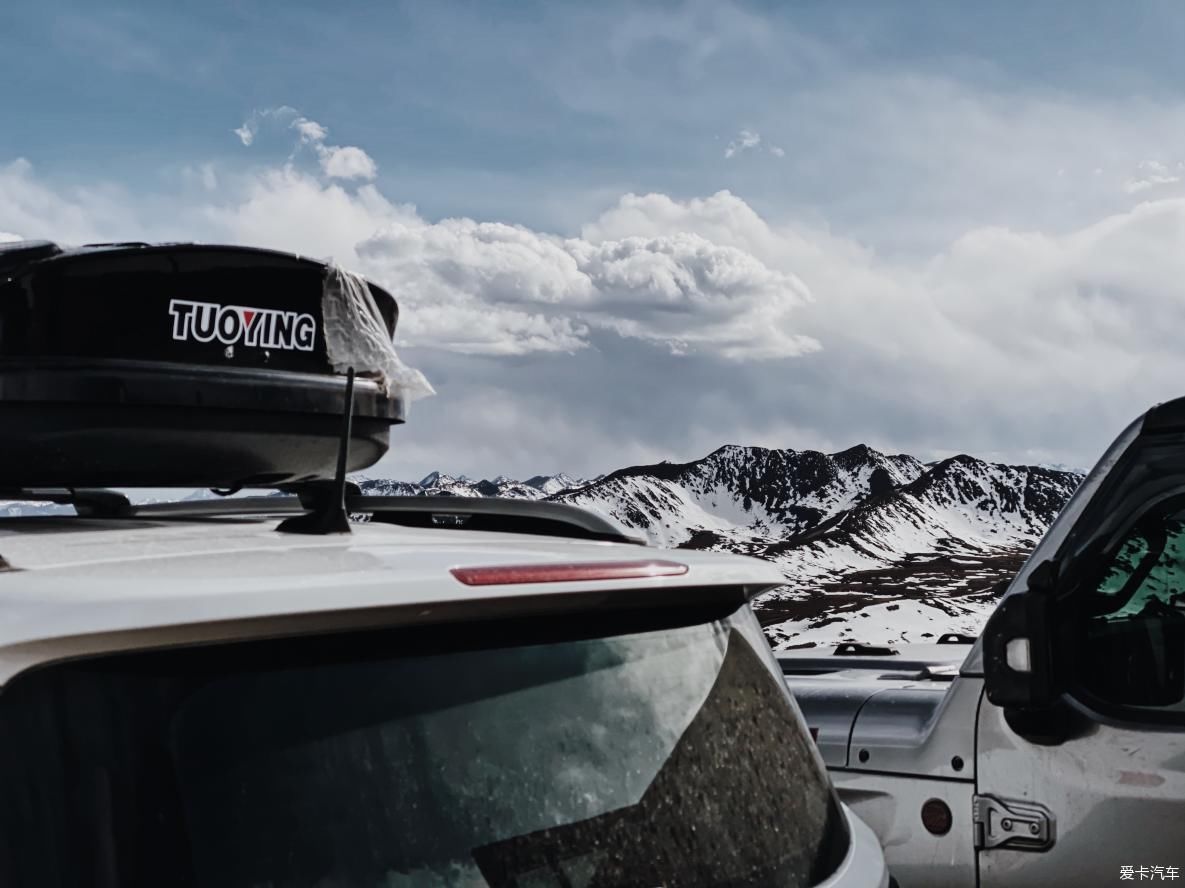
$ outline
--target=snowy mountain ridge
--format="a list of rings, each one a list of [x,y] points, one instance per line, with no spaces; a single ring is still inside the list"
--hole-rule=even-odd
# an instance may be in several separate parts
[[[663,547],[732,551],[769,559],[781,566],[788,583],[757,601],[757,611],[773,644],[786,647],[854,640],[870,642],[923,641],[947,631],[976,634],[996,602],[988,587],[1012,575],[1080,482],[1082,474],[1041,466],[1012,466],[961,455],[926,464],[911,456],[884,454],[862,444],[834,454],[727,445],[696,461],[626,467],[588,483],[563,475],[520,482],[504,478],[478,482],[434,473],[419,482],[363,481],[365,492],[546,498],[587,508],[612,518]]]
[[[530,499],[541,499],[558,494],[564,491],[585,486],[590,482],[561,473],[554,475],[536,475],[522,482],[502,475],[490,480],[472,480],[463,475],[456,476],[434,471],[416,483],[386,479],[373,479],[362,476],[353,477],[366,495],[403,495],[481,497],[504,497]]]

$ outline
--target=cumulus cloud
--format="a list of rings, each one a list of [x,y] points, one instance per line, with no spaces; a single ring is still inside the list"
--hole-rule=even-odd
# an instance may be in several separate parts
[[[722,246],[696,234],[681,232],[653,238],[635,237],[597,242],[568,240],[567,245],[598,295],[596,310],[585,314],[590,323],[603,325],[623,336],[659,343],[678,354],[701,350],[739,361],[793,357],[819,349],[818,341],[795,332],[791,312],[812,299],[805,285],[794,274],[772,269],[752,254],[731,246]]]
[[[791,312],[811,298],[803,283],[792,275],[771,269],[742,251],[692,235],[604,240],[564,239],[515,226],[454,218],[433,224],[405,219],[368,239],[358,248],[361,261],[372,274],[413,301],[419,318],[409,324],[409,342],[478,353],[521,354],[533,351],[574,351],[588,346],[590,334],[600,331],[661,345],[674,353],[704,352],[740,361],[792,357],[818,348],[818,343],[793,331]]]
[[[315,121],[310,120],[304,117],[299,117],[291,123],[291,128],[296,130],[303,142],[318,144],[324,141],[328,134],[328,130],[323,126]]]
[[[308,148],[314,152],[324,175],[332,179],[372,181],[377,177],[377,163],[362,149],[355,146],[342,146],[325,144],[330,130],[322,124],[302,115],[289,106],[280,106],[275,108],[256,110],[234,132],[245,147],[254,144],[262,122],[269,120],[279,121],[288,120],[288,127],[297,133],[299,146]]]
[[[294,251],[317,257],[332,258],[346,265],[358,266],[358,246],[388,223],[417,219],[414,209],[390,203],[372,184],[351,188],[336,182],[326,182],[289,164],[259,171],[228,185],[228,190],[200,209],[203,222],[219,236],[238,242]]]
[[[764,224],[745,203],[724,192],[704,201],[677,202],[659,195],[628,196],[578,237],[565,237],[520,226],[462,218],[428,221],[413,206],[393,203],[375,186],[321,176],[290,162],[235,175],[203,164],[183,168],[182,182],[195,187],[166,199],[123,198],[122,204],[142,210],[158,204],[162,217],[113,219],[93,191],[76,203],[40,182],[26,163],[0,169],[0,227],[69,242],[139,238],[176,239],[179,228],[193,239],[253,244],[331,259],[370,276],[395,292],[404,308],[399,344],[460,353],[494,355],[571,354],[600,346],[608,336],[677,355],[715,357],[738,363],[798,357],[819,349],[819,341],[798,329],[795,316],[812,298],[801,278],[740,246],[746,230],[727,225],[731,216],[759,229]],[[287,125],[317,144],[326,128],[295,116]],[[719,222],[695,233],[677,222],[681,213]],[[84,219],[95,223],[84,235],[73,236]],[[22,211],[27,207],[39,210],[34,222]],[[720,240],[727,229],[738,242]]]
[[[373,159],[362,149],[352,146],[317,146],[321,166],[325,174],[331,178],[351,180],[355,179],[374,180],[377,175],[377,167]]]
[[[891,261],[848,240],[801,224],[771,225],[736,196],[723,192],[698,201],[678,201],[662,195],[630,196],[583,229],[587,238],[612,238],[630,230],[655,237],[674,232],[699,234],[717,244],[730,244],[774,269],[791,270],[807,284],[817,300],[795,313],[795,333],[821,340],[825,350],[795,365],[796,393],[777,397],[759,380],[745,391],[753,410],[768,402],[818,430],[816,440],[863,440],[921,453],[967,449],[1017,459],[1065,458],[1088,465],[1110,436],[1145,406],[1180,394],[1185,364],[1172,332],[1185,322],[1185,306],[1175,289],[1185,270],[1180,234],[1185,228],[1185,199],[1147,202],[1060,235],[992,226],[971,229],[942,252],[915,262]]]
[[[358,179],[373,180],[377,175],[377,166],[372,158],[360,148],[353,146],[338,146],[325,144],[328,134],[327,128],[317,122],[304,117],[299,117],[291,123],[291,127],[297,131],[303,144],[310,146],[317,156],[323,173],[330,178],[348,180]]]

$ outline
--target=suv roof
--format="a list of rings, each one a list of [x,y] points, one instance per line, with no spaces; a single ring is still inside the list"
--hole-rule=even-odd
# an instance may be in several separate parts
[[[620,608],[675,606],[731,601],[738,605],[785,580],[772,564],[745,557],[686,550],[663,552],[630,544],[459,529],[402,527],[372,522],[354,524],[353,534],[297,535],[276,533],[277,516],[206,516],[175,519],[96,519],[52,516],[0,519],[0,554],[6,566],[0,573],[0,683],[30,666],[71,657],[148,647],[386,625]],[[651,561],[673,562],[687,569],[675,575],[468,586],[451,573],[452,569],[507,566],[644,564]]]

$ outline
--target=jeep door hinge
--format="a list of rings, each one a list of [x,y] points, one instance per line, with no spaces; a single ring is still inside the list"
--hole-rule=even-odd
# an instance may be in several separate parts
[[[1004,848],[1022,851],[1042,852],[1052,847],[1055,841],[1055,820],[1051,812],[1043,806],[1035,803],[1000,798],[989,795],[976,795],[973,799],[973,821],[975,833],[975,847],[980,850]]]

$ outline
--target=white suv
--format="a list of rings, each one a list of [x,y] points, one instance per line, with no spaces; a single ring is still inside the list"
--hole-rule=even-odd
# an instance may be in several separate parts
[[[255,515],[218,515],[196,504],[110,518],[13,517],[0,522],[0,548],[8,568],[0,577],[0,884],[50,886],[383,886],[884,885],[884,865],[875,839],[840,803],[746,601],[783,580],[772,566],[752,559],[689,551],[662,553],[631,544],[446,528],[408,528],[371,520],[347,536],[284,535],[275,530],[288,501],[260,497]]]
[[[515,501],[364,497],[348,493],[345,471],[378,459],[403,412],[396,388],[329,369],[321,327],[330,314],[316,296],[324,269],[305,260],[247,251],[126,245],[74,255],[36,244],[0,266],[0,405],[0,496],[72,505],[77,513],[0,518],[0,885],[46,888],[374,888],[378,886],[884,886],[889,882],[876,838],[840,802],[748,603],[784,578],[767,562],[721,554],[647,549],[605,520],[569,506]],[[132,486],[159,478],[163,486],[272,486],[291,494],[134,506],[119,492],[81,487],[84,482]],[[52,333],[75,310],[122,336],[121,306],[131,299],[138,333],[119,348]],[[252,342],[274,345],[303,316],[310,349],[288,358],[245,351]],[[179,304],[204,305],[222,293],[219,310],[189,309],[198,338],[169,351]],[[365,295],[339,312],[370,305],[378,329],[394,330],[395,303]],[[236,342],[203,341],[208,319]],[[55,489],[14,487],[26,473]],[[290,310],[278,281],[305,300]]]

